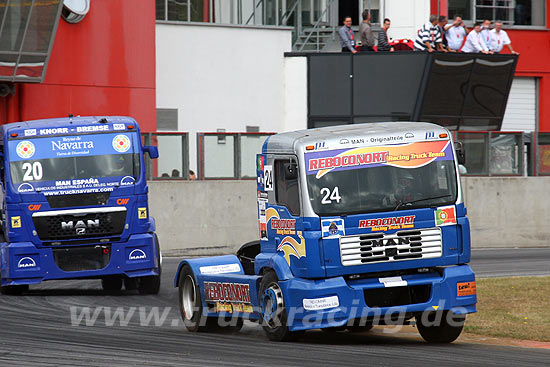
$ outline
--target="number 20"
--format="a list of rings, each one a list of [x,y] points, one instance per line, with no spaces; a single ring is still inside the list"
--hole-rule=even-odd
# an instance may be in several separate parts
[[[321,201],[321,204],[332,204],[332,200],[334,200],[338,203],[340,203],[341,199],[338,186],[335,186],[331,194],[330,189],[325,187],[320,190],[320,194],[324,195]]]
[[[25,181],[40,180],[43,176],[43,171],[42,166],[40,162],[35,162],[31,164],[30,162],[26,162],[22,164],[22,169],[26,171],[25,172],[23,177],[23,181]]]

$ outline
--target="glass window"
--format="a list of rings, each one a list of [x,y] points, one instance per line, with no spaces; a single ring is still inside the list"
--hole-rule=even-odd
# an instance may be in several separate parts
[[[287,207],[290,213],[295,216],[300,216],[299,184],[298,183],[298,171],[296,163],[292,163],[289,159],[280,160],[275,160],[275,180],[276,200],[277,204]]]
[[[366,9],[370,11],[371,17],[371,23],[374,24],[379,24],[380,22],[380,0],[363,0],[363,9]]]
[[[159,20],[166,20],[166,0],[156,0],[156,19]]]
[[[459,14],[464,20],[471,21],[482,21],[486,19],[494,21],[501,21],[504,25],[531,26],[545,26],[545,15],[546,13],[544,0],[449,0],[448,5],[448,13],[449,19]]]

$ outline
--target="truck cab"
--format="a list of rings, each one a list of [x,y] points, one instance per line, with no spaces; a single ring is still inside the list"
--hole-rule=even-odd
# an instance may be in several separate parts
[[[259,241],[245,245],[234,260],[223,259],[241,265],[242,279],[248,279],[257,315],[269,337],[274,340],[286,340],[301,331],[314,328],[331,329],[365,330],[376,324],[411,323],[414,318],[421,334],[427,341],[448,342],[455,340],[461,332],[465,314],[476,311],[475,276],[467,264],[470,259],[470,241],[469,224],[462,196],[456,155],[450,132],[439,125],[413,122],[386,122],[331,127],[278,134],[268,138],[257,158],[257,194]],[[192,271],[192,261],[188,260],[181,263]],[[224,276],[238,277],[235,264],[234,270]],[[199,286],[195,294],[205,293]],[[216,258],[210,258],[210,264],[216,264]],[[203,309],[214,309],[205,304]],[[213,276],[223,278],[224,273]]]
[[[153,158],[159,156],[156,147],[142,147],[139,126],[134,119],[127,117],[104,116],[100,117],[75,117],[30,121],[7,124],[0,127],[1,139],[0,154],[2,236],[0,240],[1,292],[11,294],[18,294],[28,289],[29,284],[37,284],[45,280],[84,278],[101,279],[103,288],[108,291],[120,290],[123,284],[129,289],[137,289],[143,293],[157,293],[160,285],[160,251],[153,218],[149,217],[147,195],[148,191],[145,174],[144,153],[148,152]]]

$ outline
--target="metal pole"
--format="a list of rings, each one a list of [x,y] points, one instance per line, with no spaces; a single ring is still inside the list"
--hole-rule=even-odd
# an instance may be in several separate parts
[[[182,141],[182,168],[183,172],[182,173],[182,177],[185,179],[189,179],[189,156],[188,133],[185,133],[181,135]]]
[[[241,135],[242,134],[238,133],[234,135],[234,178],[239,179],[241,178]]]

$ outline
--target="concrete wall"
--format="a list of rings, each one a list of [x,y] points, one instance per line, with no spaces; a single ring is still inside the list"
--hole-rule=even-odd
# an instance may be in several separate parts
[[[244,242],[257,239],[258,235],[256,200],[256,184],[254,180],[241,181],[211,181],[177,182],[157,181],[149,183],[150,193],[150,212],[156,219],[157,229],[164,255],[208,255],[234,253]],[[547,222],[550,217],[550,197],[547,193],[550,182],[550,177],[524,178],[473,178],[463,178],[463,188],[472,230],[472,243],[474,248],[491,247],[550,247],[550,227]]]

